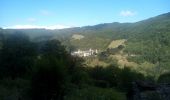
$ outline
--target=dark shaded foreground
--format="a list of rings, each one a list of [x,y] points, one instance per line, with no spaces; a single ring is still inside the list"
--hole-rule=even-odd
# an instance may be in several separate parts
[[[135,81],[137,82],[132,82],[132,87],[127,94],[127,100],[170,100],[170,84],[164,83],[160,84],[156,84],[143,81]]]

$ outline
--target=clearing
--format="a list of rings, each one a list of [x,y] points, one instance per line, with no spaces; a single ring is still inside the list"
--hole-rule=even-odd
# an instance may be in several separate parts
[[[84,38],[84,36],[83,35],[75,34],[71,36],[73,37],[72,38],[76,40],[79,40]]]
[[[120,45],[124,45],[124,42],[127,40],[125,39],[122,39],[118,40],[114,40],[109,44],[108,48],[116,48]]]

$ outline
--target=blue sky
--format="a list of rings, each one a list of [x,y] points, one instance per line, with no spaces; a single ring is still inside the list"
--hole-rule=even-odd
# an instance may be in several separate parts
[[[40,27],[53,28],[63,28],[67,27],[93,25],[102,23],[121,22],[134,22],[149,18],[161,14],[165,13],[170,12],[170,0],[0,0],[0,27],[7,28],[18,28],[37,27],[42,28]]]

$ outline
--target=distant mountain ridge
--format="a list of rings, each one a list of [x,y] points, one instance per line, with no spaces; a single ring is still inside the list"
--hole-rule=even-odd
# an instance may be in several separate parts
[[[77,27],[65,29],[55,30],[37,29],[5,29],[8,33],[12,33],[14,31],[20,31],[30,36],[32,38],[30,39],[37,40],[42,38],[51,39],[58,39],[62,41],[67,39],[70,40],[73,34],[79,34],[85,36],[85,38],[80,41],[84,43],[86,42],[86,39],[90,38],[90,39],[94,38],[92,37],[99,38],[95,40],[97,41],[102,39],[110,42],[111,41],[115,39],[127,39],[135,37],[135,38],[140,36],[140,34],[144,35],[144,36],[154,32],[157,32],[163,30],[169,32],[170,30],[170,12],[166,13],[161,15],[137,22],[133,23],[120,23],[116,22],[112,23],[108,23],[100,24],[92,26]],[[88,42],[93,42],[91,41],[87,41]],[[100,48],[101,46],[97,47]],[[66,42],[65,40],[64,42]]]

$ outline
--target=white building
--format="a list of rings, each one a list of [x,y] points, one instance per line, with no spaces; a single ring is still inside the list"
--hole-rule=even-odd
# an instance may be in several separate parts
[[[79,49],[78,51],[75,51],[70,54],[74,56],[87,57],[98,53],[98,52],[97,48],[96,50],[92,50],[91,48],[88,50],[83,51]]]

